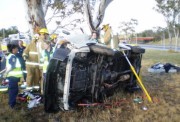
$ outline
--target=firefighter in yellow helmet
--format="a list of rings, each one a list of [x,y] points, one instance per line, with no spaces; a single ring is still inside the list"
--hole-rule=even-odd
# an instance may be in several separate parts
[[[55,34],[52,34],[50,37],[51,42],[51,46],[54,47],[57,41],[57,36],[59,35]]]
[[[107,47],[114,49],[118,47],[118,40],[116,39],[114,39],[113,33],[110,25],[108,24],[105,25],[104,24],[101,30],[105,31],[104,32],[103,36],[102,34],[101,37],[100,42],[106,45],[107,45]]]
[[[42,28],[41,30],[40,28],[39,35],[36,34],[31,42],[24,51],[23,56],[26,61],[27,76],[26,80],[27,84],[27,88],[31,88],[33,86],[38,86],[36,85],[40,86],[40,84],[42,76],[42,67],[40,65],[40,58],[41,52],[43,49],[43,45],[44,41],[48,39],[49,33],[47,29],[46,28]]]
[[[111,26],[110,28],[109,24],[105,24],[107,25],[103,25],[101,29],[101,31],[102,29],[104,34],[101,35],[101,37],[100,42],[106,45],[109,45],[110,44],[111,36]]]

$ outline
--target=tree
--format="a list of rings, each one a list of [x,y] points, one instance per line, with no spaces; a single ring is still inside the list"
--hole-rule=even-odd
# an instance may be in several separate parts
[[[78,0],[80,1],[74,0],[70,0],[72,1],[66,0],[54,0],[54,1],[50,6],[52,10],[52,14],[51,17],[46,19],[46,23],[48,24],[52,22],[53,19],[57,25],[57,27],[53,30],[55,31],[59,28],[63,28],[68,30],[72,30],[76,28],[78,23],[79,24],[80,24],[84,22],[83,13],[84,13],[83,8],[84,0]]]
[[[76,27],[76,24],[84,22],[84,18],[78,18],[71,21],[69,19],[67,24],[67,21],[63,21],[67,18],[69,18],[74,15],[80,15],[83,17],[83,13],[84,14],[86,15],[87,21],[91,31],[96,30],[97,30],[103,19],[105,10],[106,8],[112,0],[44,0],[46,1],[40,0],[25,0],[25,4],[26,6],[28,23],[32,34],[37,33],[37,31],[39,28],[46,27],[46,23],[47,24],[52,21],[53,18],[59,19],[55,22],[57,23],[57,28],[55,29],[66,27],[64,26],[69,26]],[[49,7],[53,10],[53,15],[45,21],[45,12],[46,14]],[[85,13],[84,12],[85,9]]]
[[[162,40],[162,44],[164,47],[165,49],[165,38],[166,28],[164,28],[157,26],[159,27],[154,27],[154,31],[155,29],[154,34],[155,40]]]
[[[24,5],[26,9],[27,16],[27,20],[29,27],[31,35],[35,34],[36,33],[37,33],[40,28],[45,28],[46,26],[45,20],[45,16],[43,10],[42,4],[43,0],[24,0]]]
[[[18,28],[16,26],[12,26],[7,29],[2,28],[0,31],[0,37],[4,37],[2,38],[9,37],[7,36],[11,34],[15,34],[19,33]]]
[[[136,35],[135,30],[135,26],[139,25],[138,24],[138,21],[135,19],[131,19],[130,21],[126,22],[121,22],[119,28],[125,35],[125,39],[128,40],[129,40],[129,38],[133,37],[134,32]]]
[[[105,10],[112,0],[93,0],[95,1],[91,4],[89,4],[89,1],[91,0],[86,0],[85,3],[85,12],[88,24],[91,31],[91,32],[94,31],[98,31],[99,26],[103,20],[104,16]],[[90,9],[93,8],[94,5],[94,9]]]
[[[180,14],[180,1],[178,0],[156,0],[157,4],[157,8],[156,6],[155,10],[163,15],[167,24],[169,37],[169,43],[171,48],[172,44],[172,33],[174,33],[176,40],[176,44],[177,42],[177,41],[179,34],[179,25],[180,23],[178,23],[178,17]],[[176,46],[177,48],[177,45]]]

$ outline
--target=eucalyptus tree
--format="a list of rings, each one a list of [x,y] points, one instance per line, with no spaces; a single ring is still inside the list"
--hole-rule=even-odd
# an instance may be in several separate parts
[[[180,30],[179,25],[180,23],[179,22],[180,20],[178,20],[180,16],[180,0],[156,0],[157,4],[155,10],[163,15],[167,24],[168,31],[169,37],[169,43],[171,48],[172,44],[172,38],[173,34],[172,36],[173,32],[176,40],[176,44],[175,48],[177,49],[177,45],[179,34],[179,28]]]
[[[99,27],[103,20],[106,7],[113,1],[111,0],[25,0],[24,4],[27,12],[27,19],[29,26],[31,34],[37,33],[37,30],[44,27],[54,19],[56,19],[55,23],[56,21],[57,27],[54,29],[63,28],[68,26],[71,28],[75,28],[79,22],[79,24],[81,24],[86,21],[89,26],[90,31],[98,30]],[[45,18],[49,10],[53,11],[53,12],[50,18]]]
[[[167,29],[165,28],[164,28],[157,26],[158,27],[153,27],[154,31],[155,39],[160,40],[162,40],[162,44],[164,47],[164,49],[166,44],[165,43],[165,34]]]
[[[121,22],[119,28],[125,35],[125,39],[128,40],[129,40],[131,36],[132,38],[134,33],[137,37],[135,30],[135,28],[138,24],[138,20],[134,19],[129,20],[131,21],[124,22],[126,21]],[[137,44],[137,41],[136,42]]]

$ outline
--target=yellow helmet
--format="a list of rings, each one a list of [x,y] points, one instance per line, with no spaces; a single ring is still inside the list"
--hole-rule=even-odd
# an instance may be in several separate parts
[[[52,39],[50,40],[55,39],[57,38],[57,34],[53,34],[49,37]]]
[[[48,30],[45,28],[41,28],[43,29],[40,29],[39,33],[42,34],[49,34]]]
[[[103,25],[102,30],[106,30],[105,31],[109,28],[109,24],[105,24],[107,25]]]

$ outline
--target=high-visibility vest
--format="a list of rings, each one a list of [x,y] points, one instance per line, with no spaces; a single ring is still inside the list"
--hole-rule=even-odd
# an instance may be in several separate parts
[[[7,77],[11,77],[11,76],[19,78],[23,76],[22,70],[21,69],[21,65],[17,57],[16,60],[15,68],[10,71],[7,76]],[[7,57],[6,64],[7,69],[11,68],[11,64],[9,63],[9,59],[12,58],[10,57],[14,55],[15,57],[15,55],[10,53]]]
[[[46,73],[49,62],[47,52],[46,54],[45,50],[42,51],[42,56],[41,60],[43,61],[43,73]],[[51,49],[53,50],[51,50],[49,58],[51,58],[53,56],[54,48]]]

